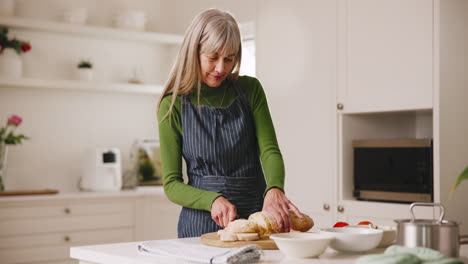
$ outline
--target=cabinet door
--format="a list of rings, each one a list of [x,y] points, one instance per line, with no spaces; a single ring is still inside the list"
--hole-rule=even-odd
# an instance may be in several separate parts
[[[422,109],[432,109],[433,63],[433,1],[429,0],[339,0],[338,14],[339,18],[338,34],[339,52],[339,83],[338,102],[344,105],[343,111],[348,113]]]
[[[305,0],[290,2],[265,0],[258,2],[256,47],[257,63],[257,73],[267,95],[271,113],[285,165],[286,173],[285,192],[289,199],[314,219],[316,228],[328,226],[334,221],[335,182],[336,138],[335,104],[336,36],[336,1],[321,0],[313,1]]]
[[[136,240],[176,239],[177,237],[177,227],[180,211],[182,207],[173,203],[167,199],[163,192],[159,194],[149,195],[146,197],[139,200],[136,213],[138,216],[136,227]]]

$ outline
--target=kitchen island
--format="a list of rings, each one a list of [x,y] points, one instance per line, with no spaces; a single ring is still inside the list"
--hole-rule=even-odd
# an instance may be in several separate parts
[[[107,244],[87,246],[73,247],[69,250],[71,258],[78,259],[80,264],[139,264],[194,263],[192,262],[186,262],[177,258],[160,255],[151,255],[147,253],[138,252],[138,246],[140,242],[131,242],[129,243]],[[290,258],[286,256],[279,250],[264,250],[261,259],[259,263],[292,263],[305,264],[310,263],[327,264],[331,263],[336,264],[349,264],[354,263],[358,258],[364,254],[350,254],[340,253],[328,248],[325,253],[318,258],[299,259],[295,258]],[[186,246],[201,245],[200,237],[190,238],[167,240],[172,242],[177,241],[181,247]],[[386,248],[379,248],[368,252],[366,254],[376,254],[383,253]],[[461,257],[464,263],[468,264],[468,258]]]
[[[132,243],[109,244],[75,247],[70,248],[70,257],[80,260],[79,264],[147,264],[170,263],[189,263],[176,258],[159,255],[150,255],[147,253],[142,253],[138,251],[138,246],[139,242],[130,242]],[[339,253],[329,248],[328,247],[327,251],[318,258],[300,259],[286,257],[280,250],[264,250],[260,263],[324,263],[349,264],[354,263],[356,259],[363,255],[359,254],[347,254]],[[200,244],[200,237],[192,238],[177,239],[177,241],[182,246],[180,247]],[[385,250],[381,248],[368,252],[368,254],[375,253],[381,253]]]

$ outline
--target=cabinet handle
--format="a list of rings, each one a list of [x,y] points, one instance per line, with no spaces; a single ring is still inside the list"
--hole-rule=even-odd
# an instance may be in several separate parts
[[[345,212],[344,211],[344,207],[340,205],[337,207],[337,211],[341,213]]]
[[[343,110],[344,106],[342,103],[338,103],[337,105],[337,109],[339,110]]]
[[[65,214],[70,214],[71,212],[72,211],[68,208],[65,208],[64,211]]]
[[[65,242],[70,242],[71,238],[69,236],[65,236],[64,239]]]
[[[330,205],[326,203],[324,205],[323,203],[323,208],[325,211],[329,211],[330,207]]]

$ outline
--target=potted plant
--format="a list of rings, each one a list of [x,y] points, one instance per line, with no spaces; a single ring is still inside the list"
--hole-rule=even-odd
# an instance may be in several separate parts
[[[21,78],[22,74],[22,61],[19,55],[28,52],[31,48],[30,43],[25,41],[14,38],[8,38],[9,29],[5,27],[0,29],[0,76],[7,78]]]
[[[89,81],[93,79],[93,65],[91,61],[89,60],[82,60],[78,63],[77,68],[77,78],[78,80]]]
[[[449,193],[449,201],[452,198],[453,194],[453,193],[457,187],[461,184],[461,182],[468,179],[468,165],[459,175],[456,180],[455,184],[454,185],[451,189]]]

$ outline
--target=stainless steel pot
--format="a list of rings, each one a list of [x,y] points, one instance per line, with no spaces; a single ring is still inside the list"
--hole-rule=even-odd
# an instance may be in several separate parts
[[[408,247],[424,247],[437,250],[450,257],[459,257],[459,252],[460,244],[468,244],[468,235],[459,236],[459,224],[453,221],[444,220],[445,213],[445,209],[443,205],[438,203],[414,203],[410,205],[410,211],[412,219],[399,219],[394,221],[397,223],[397,233],[396,244]],[[441,209],[439,218],[438,220],[430,219],[416,219],[414,215],[413,208],[417,206],[437,206]]]

